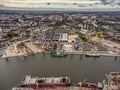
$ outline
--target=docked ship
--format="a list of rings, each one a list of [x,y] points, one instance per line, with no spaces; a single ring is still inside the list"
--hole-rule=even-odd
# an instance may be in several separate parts
[[[78,86],[81,87],[88,88],[92,90],[102,90],[103,88],[103,86],[101,82],[95,83],[87,82],[81,83],[83,82],[78,82]]]
[[[63,87],[67,87],[71,85],[70,78],[68,77],[50,77],[44,78],[36,77],[32,77],[28,75],[26,75],[24,80],[22,80],[21,84],[17,87],[21,87],[24,88],[22,87],[27,88],[37,89],[40,88],[54,88]]]
[[[63,51],[52,51],[50,55],[53,57],[66,57],[68,55]]]
[[[100,57],[100,55],[99,54],[95,54],[87,53],[86,56],[89,57]]]

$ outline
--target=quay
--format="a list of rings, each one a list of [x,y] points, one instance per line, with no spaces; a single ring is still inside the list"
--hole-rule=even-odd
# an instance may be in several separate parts
[[[62,88],[50,89],[37,89],[38,90],[94,90],[91,88],[85,88],[83,87],[79,88],[81,87],[72,86],[70,87]],[[36,89],[28,88],[14,88],[11,90],[36,90]]]

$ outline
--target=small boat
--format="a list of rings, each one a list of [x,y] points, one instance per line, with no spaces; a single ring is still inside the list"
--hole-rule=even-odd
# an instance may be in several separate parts
[[[87,88],[91,88],[94,89],[92,88],[96,89],[98,88],[98,87],[97,83],[84,82],[84,83],[79,82],[78,85],[78,86]]]
[[[33,89],[44,88],[54,88],[63,87],[67,87],[71,85],[70,78],[68,77],[45,77],[47,78],[43,77],[44,78],[38,77],[31,77],[30,75],[26,75],[24,79],[25,80],[22,80],[21,84],[17,87],[15,88],[29,88]]]
[[[95,54],[87,53],[86,56],[89,57],[100,57],[100,55],[99,54]]]
[[[66,57],[68,55],[63,51],[52,51],[50,55],[53,57]]]

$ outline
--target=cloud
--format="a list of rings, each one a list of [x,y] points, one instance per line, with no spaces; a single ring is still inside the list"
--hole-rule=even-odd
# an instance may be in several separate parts
[[[56,10],[56,8],[73,9],[88,9],[86,10],[94,9],[104,9],[102,10],[106,9],[110,10],[111,9],[120,9],[119,2],[120,4],[120,0],[1,0],[0,1],[1,2],[1,1],[5,3],[0,3],[1,6],[2,5],[9,8],[9,7],[16,8],[53,8],[51,9],[55,8]],[[46,3],[52,3],[49,5],[45,4]],[[57,2],[57,4],[53,4],[53,2]],[[72,4],[72,3],[76,3],[77,4]],[[42,5],[41,3],[42,1]],[[43,3],[44,2],[44,5]]]

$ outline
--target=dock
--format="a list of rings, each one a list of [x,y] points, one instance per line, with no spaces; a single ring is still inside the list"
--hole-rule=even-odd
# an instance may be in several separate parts
[[[72,86],[70,87],[60,88],[50,89],[44,88],[38,89],[26,88],[14,88],[11,90],[94,90],[91,88],[87,88],[81,87],[81,88],[76,86]],[[96,88],[96,90],[97,90],[97,89]]]

